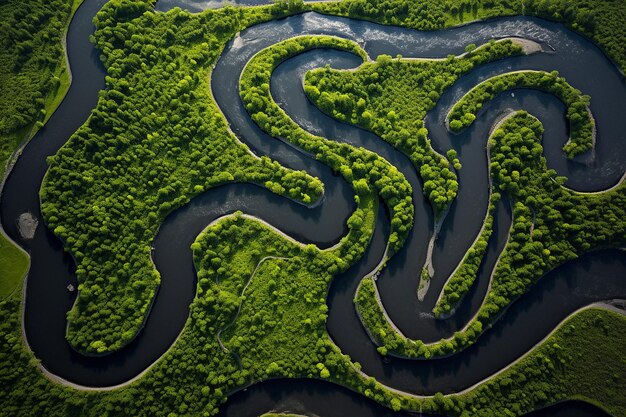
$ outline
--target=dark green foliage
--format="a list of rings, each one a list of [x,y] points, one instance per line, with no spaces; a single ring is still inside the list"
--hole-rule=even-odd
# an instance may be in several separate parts
[[[258,222],[237,214],[208,227],[192,245],[199,281],[188,321],[179,339],[145,375],[133,384],[112,391],[84,392],[53,383],[42,375],[31,352],[22,343],[20,329],[22,293],[18,290],[0,304],[0,416],[212,416],[228,395],[254,381],[276,376],[323,378],[349,387],[390,408],[468,416],[517,415],[555,402],[576,398],[599,403],[615,415],[626,415],[624,391],[626,318],[597,308],[574,315],[544,343],[505,372],[461,395],[416,398],[391,390],[358,371],[361,367],[339,351],[326,334],[326,293],[330,280],[361,257],[372,234],[380,195],[392,207],[397,238],[389,248],[399,247],[403,241],[401,225],[413,220],[399,215],[411,206],[403,179],[374,155],[322,141],[298,129],[277,112],[263,85],[257,90],[272,124],[262,126],[305,148],[317,149],[316,155],[352,181],[359,206],[348,222],[350,231],[338,247],[325,251],[295,243]],[[230,133],[209,94],[210,67],[229,38],[244,27],[305,8],[298,0],[269,7],[208,11],[194,16],[176,9],[166,15],[149,11],[151,2],[113,0],[97,17],[98,31],[95,38],[109,72],[107,87],[92,118],[51,161],[52,169],[42,192],[46,218],[76,257],[88,304],[75,307],[69,337],[75,345],[91,351],[116,349],[135,333],[158,279],[149,260],[149,245],[163,216],[207,188],[232,181],[257,181],[277,192],[308,203],[319,196],[322,184],[303,173],[292,173],[269,161],[252,158]],[[487,302],[497,310],[503,300],[525,291],[533,279],[532,268],[547,270],[589,244],[616,243],[624,225],[608,231],[609,225],[622,223],[623,215],[601,207],[623,207],[622,188],[610,194],[580,195],[562,189],[540,156],[540,126],[529,116],[521,115],[503,125],[496,137],[511,148],[493,161],[492,169],[500,188],[515,200],[514,247],[501,258],[503,276],[493,281],[502,292]],[[353,14],[414,25],[432,27],[479,16],[518,13],[499,1],[464,3],[348,0],[340,3],[308,6],[340,11],[356,4]],[[613,24],[624,22],[621,3],[549,0],[541,7],[569,22],[576,22],[590,10],[594,20],[609,23],[592,31],[594,37],[602,36],[605,48],[610,51],[609,39],[619,39],[615,46],[623,51],[624,29]],[[491,311],[469,325],[478,333],[483,319],[490,323]],[[526,159],[516,159],[515,152],[524,147],[533,151]],[[533,233],[529,233],[529,207],[536,212]],[[117,303],[103,301],[104,288]],[[583,209],[590,209],[590,219],[582,218]],[[455,339],[450,344],[454,349],[463,344]],[[600,17],[592,10],[610,10]],[[558,233],[568,242],[554,240]],[[136,311],[123,310],[133,304]]]
[[[59,85],[59,80],[51,78],[62,57],[61,36],[66,21],[69,17],[73,1],[62,0],[42,1],[23,1],[5,0],[0,3],[0,134],[7,134],[29,125],[35,120],[39,119],[39,113],[43,108],[45,98]]]
[[[46,101],[59,92],[62,82],[60,68],[64,57],[61,44],[62,34],[71,14],[74,0],[33,0],[29,1],[3,0],[0,5],[0,175],[4,173],[4,164],[21,141],[31,134],[30,130],[37,121],[44,121],[47,115]]]
[[[588,107],[589,97],[581,95],[579,91],[570,86],[563,77],[559,77],[556,71],[551,73],[536,71],[522,71],[500,75],[487,80],[472,89],[455,104],[448,115],[451,130],[459,131],[472,124],[484,103],[504,91],[514,88],[533,88],[552,93],[561,99],[567,105],[567,117],[570,122],[570,139],[563,148],[570,158],[588,150],[593,147],[595,132],[594,122]],[[473,283],[490,235],[493,212],[488,217],[481,237],[468,252],[464,263],[454,274],[447,283],[434,311],[437,316],[444,316],[450,313]],[[494,208],[492,200],[490,212]]]
[[[335,142],[311,134],[305,131],[288,117],[272,99],[269,84],[273,69],[288,58],[314,48],[327,47],[350,51],[366,59],[366,54],[355,42],[327,36],[303,36],[284,41],[262,51],[253,57],[246,66],[240,80],[240,95],[253,120],[265,131],[275,137],[284,139],[308,152],[340,174],[352,185],[358,198],[375,192],[386,204],[392,217],[390,234],[388,245],[391,255],[401,248],[413,224],[413,208],[411,196],[411,186],[400,172],[380,156],[361,148],[357,149],[349,145]],[[347,223],[352,228],[361,228],[361,222],[356,217]],[[351,262],[354,258],[351,253],[348,257],[340,256],[347,262]]]
[[[556,176],[556,172],[547,168],[540,141],[544,129],[539,121],[525,112],[518,112],[505,119],[489,140],[489,150],[491,157],[490,172],[495,190],[489,203],[492,207],[500,193],[506,193],[512,202],[513,220],[508,241],[497,263],[488,294],[477,314],[462,331],[456,332],[453,337],[430,344],[408,339],[395,332],[385,318],[382,306],[376,296],[373,282],[364,281],[359,290],[356,302],[364,324],[373,338],[389,352],[402,356],[421,358],[445,356],[461,350],[474,343],[484,330],[517,298],[525,293],[539,279],[559,265],[576,258],[579,254],[602,247],[621,247],[626,241],[626,185],[622,184],[610,191],[598,193],[578,193],[563,187],[564,178]],[[479,262],[478,257],[468,254],[458,271],[446,288],[435,309],[437,315],[448,315],[468,289],[476,276],[471,273]],[[475,252],[484,252],[485,241],[481,238],[474,245]],[[493,222],[493,209],[489,210],[487,221],[489,225]]]
[[[477,277],[480,266],[487,249],[489,239],[492,233],[496,205],[500,200],[500,194],[496,192],[490,195],[488,210],[487,215],[484,221],[480,234],[477,239],[468,250],[458,267],[452,274],[447,282],[433,311],[438,318],[452,313],[454,309],[460,302],[467,293]]]
[[[453,26],[473,20],[505,16],[527,15],[540,17],[565,23],[569,27],[586,35],[598,43],[623,71],[626,66],[626,27],[623,23],[626,19],[626,8],[621,0],[436,0],[427,0],[416,2],[401,0],[343,0],[345,1],[311,4],[313,9],[324,13],[355,17],[374,21],[390,25],[398,25],[424,30],[434,30]]]
[[[442,214],[456,196],[458,185],[456,178],[450,167],[451,163],[460,169],[460,164],[454,157],[449,161],[433,150],[423,121],[428,111],[434,107],[440,95],[462,75],[472,70],[476,66],[504,57],[523,52],[521,47],[510,40],[488,43],[463,58],[450,57],[444,60],[394,59],[386,55],[378,56],[375,62],[368,62],[355,71],[340,71],[327,68],[308,72],[305,81],[305,90],[309,98],[323,111],[340,120],[358,125],[373,132],[408,156],[424,182],[423,192],[432,205],[437,214]]]
[[[278,238],[275,232],[253,220],[236,214],[207,229],[194,243],[194,255],[199,277],[198,304],[208,306],[215,304],[214,299],[223,300],[223,306],[215,311],[229,311],[232,317],[241,303],[238,317],[231,326],[224,327],[220,337],[225,347],[241,365],[242,376],[256,380],[279,376],[291,377],[300,376],[327,378],[337,372],[331,360],[326,360],[327,355],[334,355],[336,351],[329,342],[325,333],[326,315],[325,295],[332,276],[330,271],[341,272],[349,266],[336,256],[337,250],[320,251],[313,245],[303,245],[282,237]],[[361,207],[374,216],[375,199]],[[219,289],[219,294],[210,291]]]
[[[503,374],[460,396],[436,396],[424,399],[415,398],[392,392],[374,380],[358,373],[359,366],[350,362],[328,338],[325,332],[325,294],[330,277],[326,267],[335,261],[331,251],[320,251],[310,245],[303,246],[282,237],[257,221],[235,214],[222,219],[205,230],[192,246],[199,279],[197,296],[192,304],[188,322],[178,341],[147,374],[133,385],[107,392],[76,391],[48,381],[38,371],[31,355],[20,341],[20,291],[0,305],[0,381],[6,390],[0,415],[93,416],[131,415],[136,416],[215,415],[220,404],[232,390],[239,389],[254,381],[276,376],[322,378],[344,384],[393,409],[408,409],[461,415],[472,410],[493,416],[506,406],[515,416],[541,405],[577,396],[597,401],[607,398],[616,399],[608,406],[618,415],[626,406],[615,394],[624,389],[622,380],[612,378],[624,372],[624,354],[621,343],[626,324],[625,317],[601,310],[591,310],[580,313],[569,320],[545,343]],[[222,349],[217,338],[218,332],[224,344]],[[602,349],[596,342],[602,339]]]
[[[536,89],[554,94],[566,105],[570,129],[570,139],[563,148],[571,158],[593,148],[595,131],[594,121],[589,110],[589,97],[582,95],[580,91],[570,86],[564,78],[559,76],[556,70],[550,73],[539,71],[519,71],[494,77],[483,82],[471,90],[456,103],[448,115],[450,129],[456,132],[460,131],[472,124],[484,104],[501,93],[510,89],[525,88]]]
[[[50,167],[41,190],[42,210],[47,224],[65,243],[65,248],[76,258],[79,296],[69,315],[68,340],[77,350],[99,354],[118,349],[133,339],[141,327],[160,279],[150,259],[150,246],[160,224],[171,211],[185,204],[194,196],[212,187],[233,182],[251,182],[266,186],[274,192],[309,204],[317,200],[323,189],[321,182],[302,172],[294,172],[283,168],[268,158],[256,158],[233,136],[210,95],[209,75],[211,66],[226,42],[235,32],[253,23],[271,18],[271,8],[259,9],[246,13],[241,9],[227,8],[197,16],[175,9],[167,13],[144,13],[148,5],[142,2],[112,1],[97,15],[95,40],[107,69],[107,90],[101,92],[98,104],[88,121],[49,162]],[[174,25],[178,28],[175,39],[164,36]]]
[[[191,306],[189,318],[183,331],[176,343],[140,381],[123,389],[107,392],[81,392],[55,385],[43,378],[30,359],[30,354],[19,341],[19,292],[0,304],[1,332],[0,377],[3,387],[10,386],[9,395],[4,398],[0,415],[15,415],[19,409],[35,415],[43,407],[47,416],[67,415],[68,408],[75,406],[81,415],[131,415],[135,416],[214,415],[228,394],[253,382],[272,377],[304,377],[329,379],[358,386],[362,379],[347,356],[342,355],[326,334],[326,312],[325,295],[333,274],[342,272],[350,266],[337,256],[342,252],[335,249],[321,251],[313,245],[302,245],[277,233],[258,221],[235,213],[211,225],[200,234],[192,246],[198,277],[197,295]],[[356,213],[366,216],[364,224],[373,225],[377,200],[364,195]],[[393,396],[387,393],[378,400],[389,403]],[[373,230],[364,238],[367,243]]]
[[[464,403],[462,411],[454,413],[463,417],[519,416],[535,410],[541,405],[553,404],[568,398],[574,398],[592,403],[615,416],[626,416],[626,405],[622,393],[626,388],[623,378],[618,377],[625,372],[623,337],[626,326],[626,319],[622,314],[591,308],[579,312],[567,320],[543,343],[495,378],[460,396],[460,400]],[[607,367],[607,363],[613,363],[613,367]],[[596,396],[601,392],[602,400]]]

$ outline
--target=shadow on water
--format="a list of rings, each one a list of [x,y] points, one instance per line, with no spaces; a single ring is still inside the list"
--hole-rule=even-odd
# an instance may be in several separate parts
[[[77,13],[68,31],[68,49],[74,80],[67,97],[50,120],[25,149],[8,178],[1,197],[0,214],[7,233],[31,253],[32,261],[27,287],[25,327],[32,349],[50,371],[71,381],[92,386],[105,386],[127,381],[161,356],[183,328],[195,290],[195,277],[189,246],[200,231],[214,219],[237,210],[259,216],[300,241],[330,246],[346,233],[345,221],[354,208],[351,189],[328,168],[261,132],[248,116],[238,97],[237,81],[244,65],[255,52],[296,34],[325,33],[356,39],[373,57],[381,53],[439,57],[461,52],[467,43],[482,43],[494,37],[525,36],[550,44],[557,53],[512,58],[484,66],[467,75],[445,93],[426,119],[436,150],[458,149],[462,164],[459,196],[437,243],[434,260],[437,273],[424,304],[416,301],[417,278],[430,234],[432,214],[421,194],[421,184],[408,160],[373,134],[328,118],[306,100],[299,80],[307,70],[329,63],[340,69],[360,64],[353,55],[332,51],[313,51],[285,62],[276,70],[271,91],[292,118],[313,133],[372,149],[398,167],[413,185],[417,224],[404,249],[392,260],[379,281],[382,298],[393,320],[410,336],[433,340],[462,327],[482,302],[489,275],[511,222],[509,210],[498,209],[496,228],[477,282],[455,316],[447,321],[434,321],[428,314],[447,277],[477,235],[487,206],[486,133],[498,114],[506,108],[524,108],[540,118],[546,127],[545,152],[550,167],[569,177],[568,185],[579,190],[598,190],[614,184],[626,168],[626,144],[620,131],[620,103],[626,102],[626,89],[616,70],[594,45],[557,24],[526,18],[506,18],[433,33],[427,33],[308,13],[252,27],[240,33],[242,42],[228,44],[211,77],[215,97],[237,135],[258,155],[268,155],[285,165],[318,176],[325,183],[326,195],[322,205],[309,209],[253,185],[239,184],[210,189],[167,217],[154,242],[154,259],[163,282],[145,327],[129,346],[103,358],[88,358],[74,352],[64,339],[67,312],[74,300],[64,287],[75,280],[74,265],[57,238],[42,225],[31,242],[20,239],[14,219],[28,210],[40,217],[38,192],[46,167],[45,158],[55,153],[87,117],[104,85],[104,71],[88,38],[93,29],[90,20],[105,0],[87,0]],[[549,273],[526,295],[511,306],[506,315],[471,348],[444,361],[412,361],[380,357],[359,322],[351,300],[361,277],[380,261],[390,226],[384,210],[380,210],[376,232],[363,260],[333,282],[328,299],[329,306],[328,331],[341,349],[363,365],[364,371],[391,386],[417,393],[455,392],[483,379],[522,355],[572,311],[597,300],[626,296],[626,285],[621,278],[626,270],[626,254],[613,250],[588,254]],[[592,109],[598,125],[598,144],[595,161],[590,166],[565,160],[560,149],[567,136],[562,104],[546,94],[524,91],[492,101],[472,127],[459,136],[450,137],[441,126],[449,107],[466,91],[489,76],[521,68],[559,70],[575,87],[592,96]],[[338,415],[391,415],[389,411],[344,388],[320,381],[267,381],[231,397],[221,414],[242,416],[279,407],[327,416]],[[551,410],[584,410],[578,403],[566,403]]]
[[[257,417],[268,411],[300,414],[311,417],[344,417],[348,416],[371,417],[400,417],[405,416],[444,417],[439,415],[401,412],[394,412],[363,396],[333,383],[318,380],[302,379],[279,379],[264,382],[238,392],[229,397],[228,401],[220,408],[219,417]],[[593,405],[579,401],[571,401],[552,406],[526,414],[525,417],[608,417],[609,415]]]

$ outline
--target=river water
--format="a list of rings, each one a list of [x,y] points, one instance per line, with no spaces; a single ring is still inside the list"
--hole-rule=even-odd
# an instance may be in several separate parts
[[[87,0],[77,13],[68,31],[68,53],[74,79],[68,95],[52,118],[25,149],[8,178],[0,200],[0,216],[8,234],[31,253],[32,262],[27,285],[25,328],[30,346],[48,370],[72,382],[92,386],[108,386],[130,380],[162,355],[171,345],[183,327],[196,290],[190,245],[200,231],[215,218],[239,210],[258,216],[297,239],[327,247],[337,242],[346,232],[345,221],[354,208],[351,188],[323,165],[260,131],[248,116],[238,96],[238,81],[242,68],[254,53],[283,39],[302,34],[330,34],[357,40],[373,58],[379,54],[427,57],[441,57],[462,52],[465,45],[508,36],[522,36],[541,42],[555,52],[510,58],[480,67],[462,78],[444,94],[425,120],[436,150],[444,152],[454,146],[464,167],[459,173],[460,191],[437,241],[433,259],[436,272],[424,302],[416,300],[418,279],[432,228],[433,215],[421,194],[421,183],[408,159],[371,133],[330,119],[307,101],[300,83],[305,71],[328,64],[338,69],[359,66],[360,60],[348,53],[316,49],[289,60],[276,68],[271,87],[275,99],[295,121],[313,133],[373,150],[399,168],[413,185],[416,214],[415,227],[403,249],[392,260],[378,282],[384,304],[394,322],[407,336],[430,341],[445,337],[462,327],[481,305],[493,265],[502,248],[511,220],[510,209],[505,203],[499,206],[493,235],[477,281],[455,315],[447,320],[436,320],[429,314],[443,285],[479,231],[487,206],[487,168],[484,148],[488,131],[498,114],[509,108],[525,109],[545,123],[544,150],[549,166],[569,178],[567,186],[587,192],[611,187],[626,169],[626,141],[619,129],[626,89],[618,71],[596,46],[558,24],[530,18],[506,18],[430,33],[308,13],[255,26],[242,32],[240,38],[228,44],[212,75],[213,94],[236,134],[258,155],[268,155],[290,168],[303,169],[322,180],[327,190],[323,204],[311,210],[252,185],[240,184],[220,187],[206,192],[168,216],[154,242],[154,259],[163,282],[145,327],[128,347],[101,358],[87,358],[73,351],[65,340],[66,314],[75,297],[64,289],[69,282],[76,284],[72,259],[63,252],[61,242],[41,224],[31,242],[20,239],[14,219],[27,210],[40,217],[38,193],[46,167],[45,158],[55,153],[88,116],[104,83],[105,73],[88,38],[93,29],[90,19],[106,0]],[[549,273],[511,308],[474,346],[446,360],[416,361],[380,357],[357,318],[352,301],[359,280],[378,263],[384,251],[390,221],[381,209],[375,234],[363,260],[333,282],[330,289],[328,331],[340,348],[361,364],[366,373],[395,388],[424,394],[458,391],[484,379],[524,354],[573,310],[598,300],[626,297],[626,254],[613,250],[588,254]],[[547,94],[524,90],[502,96],[487,105],[473,126],[461,135],[449,136],[442,122],[451,105],[476,84],[489,77],[517,69],[558,70],[571,84],[592,97],[591,108],[599,128],[595,159],[590,163],[566,161],[560,148],[568,138],[563,104]],[[329,415],[343,415],[386,415],[391,412],[345,389],[319,381],[275,381],[262,383],[232,397],[223,408],[222,415],[250,415],[276,407]],[[544,411],[545,415],[592,415],[598,411],[575,402]]]

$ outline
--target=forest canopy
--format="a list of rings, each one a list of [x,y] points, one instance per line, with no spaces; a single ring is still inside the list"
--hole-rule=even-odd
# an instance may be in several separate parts
[[[625,383],[626,359],[623,347],[626,317],[606,309],[586,308],[566,320],[544,342],[503,372],[460,394],[419,397],[390,389],[368,375],[333,343],[326,329],[328,285],[362,257],[373,234],[380,199],[390,211],[389,256],[400,250],[414,222],[410,185],[398,170],[376,154],[312,135],[290,120],[271,97],[267,84],[273,70],[281,61],[313,47],[335,47],[368,58],[358,45],[326,36],[294,39],[262,51],[241,81],[241,97],[258,127],[313,154],[351,185],[357,205],[347,223],[349,233],[329,251],[293,241],[269,225],[238,212],[209,225],[191,246],[198,281],[188,320],[177,342],[138,381],[111,391],[79,391],[46,379],[22,337],[22,287],[0,302],[0,385],[2,389],[2,415],[93,416],[135,415],[165,417],[215,415],[231,393],[268,378],[315,378],[343,385],[391,409],[464,416],[520,415],[553,403],[579,398],[601,405],[614,415],[626,415]],[[171,213],[211,187],[247,181],[308,206],[322,198],[325,185],[305,172],[290,170],[267,157],[257,158],[231,131],[210,94],[209,76],[224,46],[240,29],[308,9],[424,29],[435,29],[477,18],[528,13],[556,19],[592,37],[624,68],[624,6],[618,2],[581,0],[505,1],[501,0],[459,1],[346,0],[340,3],[306,4],[294,0],[252,9],[230,7],[193,14],[177,9],[162,14],[152,11],[153,1],[111,0],[97,16],[94,40],[107,70],[106,86],[90,119],[49,162],[50,170],[41,189],[42,210],[46,223],[76,260],[80,297],[69,315],[68,340],[79,352],[95,355],[117,351],[139,332],[161,279],[150,258],[152,242],[160,224]],[[590,196],[563,188],[563,179],[547,168],[540,141],[544,127],[530,115],[520,111],[503,122],[490,141],[493,204],[505,193],[511,201],[514,217],[510,241],[497,266],[485,305],[465,331],[430,346],[398,337],[379,309],[373,279],[364,279],[356,301],[365,325],[380,346],[379,353],[421,358],[446,355],[471,345],[504,309],[550,269],[596,247],[624,245],[624,187]],[[455,154],[440,155],[431,147],[422,117],[446,88],[471,68],[521,51],[512,41],[494,41],[462,57],[426,64],[382,55],[351,74],[323,69],[307,75],[307,95],[325,111],[341,120],[367,127],[410,155],[425,182],[425,193],[439,214],[455,199],[460,162]],[[466,293],[474,276],[469,267],[447,286],[435,313],[447,314]],[[419,79],[421,70],[435,81]],[[478,259],[469,257],[464,264],[472,266]],[[11,123],[21,124],[19,112]],[[424,88],[411,91],[411,83]]]

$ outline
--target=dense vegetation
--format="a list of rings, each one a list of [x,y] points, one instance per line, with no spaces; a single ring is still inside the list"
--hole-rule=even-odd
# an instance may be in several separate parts
[[[452,56],[444,60],[428,60],[394,59],[387,55],[380,55],[375,62],[366,63],[355,71],[343,71],[324,68],[306,73],[305,90],[309,98],[321,109],[337,119],[358,125],[373,132],[408,156],[423,180],[423,192],[432,205],[437,214],[442,214],[456,196],[458,185],[455,174],[451,170],[449,161],[432,148],[423,120],[428,110],[432,109],[443,91],[457,80],[459,76],[468,72],[478,65],[522,52],[522,48],[510,39],[486,44],[460,59]]]
[[[343,176],[352,186],[359,202],[360,194],[376,193],[387,205],[391,218],[391,229],[388,241],[389,256],[396,252],[403,244],[413,224],[413,214],[414,210],[411,196],[412,188],[401,173],[383,158],[372,152],[361,148],[357,149],[347,144],[339,143],[308,133],[288,117],[272,98],[269,86],[272,70],[285,60],[313,48],[328,47],[352,52],[366,59],[366,54],[355,42],[328,36],[301,36],[281,42],[258,53],[247,64],[240,78],[240,95],[248,112],[259,127],[274,137],[283,139],[314,155],[319,160]],[[363,226],[356,218],[347,223],[350,228],[359,228]],[[350,253],[348,257],[341,257],[344,261],[350,263],[356,258]]]
[[[467,417],[471,416],[518,415],[555,402],[573,398],[594,402],[616,416],[626,414],[626,402],[621,394],[626,388],[622,375],[626,372],[622,335],[626,330],[626,317],[601,309],[589,309],[576,314],[559,327],[544,343],[499,375],[460,395],[419,398],[400,394],[359,373],[357,364],[351,364],[326,337],[323,316],[325,312],[324,298],[306,300],[305,295],[325,291],[324,279],[299,269],[311,259],[319,259],[320,252],[303,253],[306,249],[274,233],[260,223],[235,215],[225,219],[203,232],[194,251],[198,265],[207,264],[212,271],[231,268],[236,274],[220,273],[211,276],[205,268],[198,271],[206,273],[193,303],[190,318],[179,340],[142,379],[131,385],[112,391],[77,391],[49,381],[37,369],[31,352],[21,343],[19,326],[21,291],[0,303],[0,376],[3,389],[1,416],[69,416],[111,416],[124,415],[162,417],[194,415],[211,416],[217,413],[219,405],[233,389],[240,389],[256,378],[275,376],[320,378],[343,384],[395,410],[405,409]],[[228,353],[221,348],[216,337],[218,331],[230,323],[240,303],[244,304],[238,316],[254,328],[238,327],[225,343]],[[208,257],[227,247],[230,252],[221,256],[218,270]],[[252,275],[259,262],[266,256],[290,257],[284,260],[268,260]],[[250,372],[242,371],[235,354],[241,354]],[[268,303],[267,291],[276,292],[277,296]],[[250,284],[242,297],[242,288],[249,279]]]
[[[496,191],[492,196],[492,203],[499,193],[507,193],[513,207],[513,220],[508,241],[500,256],[491,279],[489,291],[478,312],[466,326],[450,338],[429,344],[408,339],[395,331],[385,317],[382,306],[376,296],[373,282],[364,281],[360,288],[356,301],[361,318],[373,339],[382,346],[381,352],[416,358],[426,358],[444,356],[458,351],[472,344],[506,307],[549,271],[585,252],[602,247],[621,247],[626,241],[626,186],[622,184],[611,191],[589,194],[575,192],[563,187],[566,178],[556,176],[556,172],[547,168],[541,144],[543,127],[537,119],[522,111],[508,117],[489,139],[490,173]],[[471,274],[457,274],[453,284],[446,288],[435,309],[437,315],[447,315],[468,290],[476,276]],[[480,249],[484,243],[479,239],[473,246],[474,250]],[[491,210],[487,221],[493,221]]]
[[[59,0],[45,1],[41,0],[27,1],[5,0],[0,3],[0,177],[4,175],[5,168],[10,156],[24,139],[30,137],[34,132],[50,115],[67,89],[68,77],[61,43],[63,32],[73,12],[83,0]],[[36,127],[34,122],[41,122]]]
[[[595,126],[588,107],[588,97],[582,95],[555,72],[550,73],[535,71],[524,71],[500,75],[485,81],[471,90],[455,104],[448,115],[450,128],[457,132],[472,124],[484,103],[509,88],[534,88],[553,93],[567,105],[567,116],[570,121],[570,139],[563,148],[570,158],[593,147],[595,132]],[[474,281],[487,246],[487,242],[491,234],[495,204],[499,200],[500,194],[496,192],[490,199],[489,213],[478,241],[473,244],[466,254],[463,261],[447,282],[433,311],[439,317],[449,315],[460,301],[462,296],[468,291]]]
[[[478,275],[479,269],[484,258],[493,229],[494,218],[497,204],[501,198],[500,192],[491,192],[491,185],[488,209],[480,233],[475,241],[465,254],[462,260],[447,281],[433,310],[434,314],[440,318],[452,314],[454,309],[469,290]],[[445,308],[439,306],[445,306]]]
[[[176,345],[137,383],[113,392],[79,392],[46,381],[35,367],[26,365],[26,369],[8,365],[27,361],[31,354],[13,338],[19,338],[19,294],[0,305],[2,324],[2,365],[0,377],[3,386],[11,386],[9,398],[3,398],[3,408],[0,415],[15,415],[20,410],[35,414],[43,408],[49,416],[77,413],[84,415],[135,415],[140,416],[215,415],[218,406],[230,392],[258,380],[276,376],[293,377],[299,376],[344,380],[347,374],[359,380],[347,357],[343,356],[328,338],[325,328],[326,311],[325,298],[333,264],[340,271],[348,267],[330,250],[322,252],[313,245],[302,245],[274,232],[270,227],[237,212],[208,227],[192,245],[198,276],[197,296],[192,304],[189,319]],[[370,215],[375,216],[376,200],[363,198],[362,204]],[[23,384],[29,381],[39,381],[35,390]],[[10,328],[17,333],[4,333]],[[366,221],[373,224],[373,216]]]
[[[587,309],[576,314],[567,320],[547,339],[539,346],[496,377],[460,396],[460,400],[464,405],[460,416],[485,417],[496,415],[521,415],[536,409],[541,405],[553,404],[565,398],[578,399],[592,403],[603,409],[611,415],[618,416],[626,415],[626,406],[620,393],[624,391],[624,383],[619,376],[624,372],[624,362],[618,365],[619,358],[623,356],[623,336],[619,337],[617,331],[623,331],[626,320],[621,314],[594,309]],[[617,368],[604,367],[608,363],[613,363]],[[600,339],[602,348],[598,348]]]
[[[569,121],[570,133],[570,138],[563,148],[570,158],[589,150],[594,146],[595,127],[589,108],[589,97],[582,95],[580,91],[568,84],[565,78],[559,76],[557,72],[530,71],[526,70],[504,74],[489,79],[476,86],[461,98],[453,107],[448,115],[449,126],[452,131],[459,132],[472,124],[484,104],[506,90],[522,88],[538,89],[553,94],[561,100],[567,107],[566,117]]]
[[[5,0],[0,3],[0,178],[4,178],[6,168],[11,162],[11,157],[25,140],[33,136],[56,108],[70,85],[61,43],[64,28],[82,0],[25,1]],[[0,299],[12,291],[23,277],[28,267],[27,255],[16,246],[0,232]]]
[[[41,189],[42,211],[48,227],[65,242],[65,247],[76,259],[79,295],[75,305],[68,315],[68,339],[74,348],[84,352],[99,354],[118,349],[133,339],[141,327],[159,283],[159,276],[150,259],[150,246],[160,224],[169,213],[207,189],[231,182],[252,182],[306,204],[316,201],[322,192],[322,183],[304,173],[287,170],[266,157],[257,158],[230,132],[224,119],[210,95],[209,76],[210,69],[226,41],[242,28],[273,17],[280,7],[256,9],[248,11],[228,8],[196,17],[177,9],[167,13],[147,13],[142,24],[133,24],[132,19],[150,9],[150,4],[142,2],[117,2],[97,15],[95,40],[107,69],[107,90],[101,92],[98,104],[88,121],[49,162],[49,170]],[[171,31],[172,25],[177,25],[177,35]]]
[[[235,214],[211,227],[198,237],[193,246],[195,262],[198,270],[199,285],[196,305],[190,316],[191,323],[199,328],[200,333],[217,333],[223,345],[222,351],[229,354],[237,365],[236,375],[230,378],[235,385],[231,389],[249,382],[278,376],[291,377],[298,375],[327,378],[336,372],[331,359],[336,353],[336,349],[329,349],[330,342],[325,335],[326,306],[324,302],[326,289],[332,277],[330,265],[335,265],[335,269],[344,270],[339,259],[332,255],[332,250],[324,252],[311,245],[302,245],[283,237],[279,238],[266,226],[246,217]],[[215,326],[209,313],[221,315],[228,325]],[[215,389],[223,389],[221,379],[215,378]],[[368,207],[371,211],[374,202],[371,198]],[[233,323],[230,318],[236,315],[236,319]]]
[[[95,416],[133,415],[144,416],[214,415],[230,392],[267,377],[297,377],[320,378],[343,384],[395,410],[406,409],[470,416],[518,415],[570,397],[598,403],[615,415],[626,415],[625,387],[626,359],[623,347],[626,317],[593,308],[574,315],[544,343],[500,375],[461,395],[415,398],[392,391],[358,371],[360,366],[341,353],[326,334],[326,292],[333,275],[342,271],[361,257],[373,230],[378,197],[388,191],[387,205],[403,209],[391,213],[401,222],[411,203],[400,198],[411,191],[390,189],[404,180],[374,155],[319,140],[286,121],[268,95],[269,89],[254,78],[248,87],[257,92],[268,121],[260,126],[306,149],[320,148],[316,154],[352,182],[359,206],[348,222],[350,233],[336,249],[321,251],[313,245],[301,246],[256,221],[236,213],[205,229],[192,247],[199,280],[189,319],[178,342],[138,382],[110,392],[82,392],[53,383],[40,374],[32,353],[21,343],[20,322],[21,290],[0,302],[0,415]],[[113,0],[98,15],[96,41],[109,72],[107,87],[91,119],[54,158],[42,194],[45,218],[77,260],[82,297],[70,315],[69,339],[75,347],[92,353],[114,350],[135,336],[159,278],[149,260],[149,245],[165,215],[207,188],[237,180],[260,183],[278,193],[308,203],[319,197],[323,185],[305,174],[291,172],[266,159],[255,159],[233,136],[209,95],[209,70],[227,40],[246,26],[303,9],[297,1],[253,9],[225,9],[193,15],[177,10],[164,14],[151,12],[147,1]],[[510,148],[491,162],[495,182],[516,203],[510,246],[500,260],[492,287],[496,288],[473,323],[490,322],[500,308],[530,285],[544,271],[582,251],[624,236],[623,224],[623,188],[605,194],[583,195],[563,189],[541,157],[540,124],[522,113],[503,124],[490,145],[494,153],[500,141]],[[350,0],[335,4],[306,6],[417,26],[429,20],[434,27],[472,18],[519,12],[494,0],[488,7],[481,2],[444,9],[448,3]],[[541,9],[588,32],[623,64],[623,6],[608,1],[542,1]],[[266,70],[258,75],[265,81],[278,61],[306,47],[296,41],[295,50],[266,52]],[[582,27],[584,14],[604,25]],[[528,225],[532,208],[537,215],[533,226]],[[526,9],[532,13],[536,3],[526,1]],[[375,177],[372,166],[386,174]],[[395,67],[398,62],[382,56]]]
[[[422,30],[434,30],[458,25],[472,20],[517,15],[535,16],[565,23],[569,27],[586,35],[600,45],[611,59],[624,71],[626,67],[626,27],[623,23],[626,19],[626,9],[621,1],[609,0],[429,0],[414,2],[403,0],[345,0],[340,2],[319,3],[310,5],[311,9],[324,13],[353,17],[375,21],[383,24],[404,26]]]

